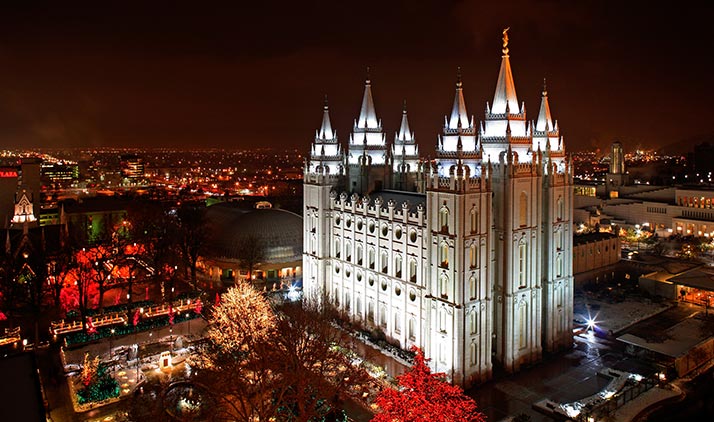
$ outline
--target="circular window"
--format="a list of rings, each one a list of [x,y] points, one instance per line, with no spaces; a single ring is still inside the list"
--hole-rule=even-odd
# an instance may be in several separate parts
[[[400,226],[397,226],[395,229],[395,238],[397,239],[401,239],[402,235],[402,230]]]
[[[369,278],[368,282],[370,286],[373,286],[374,284],[374,278],[370,277]]]
[[[361,219],[358,219],[357,222],[357,230],[360,230],[361,232],[363,225],[363,223]]]
[[[373,221],[369,221],[368,225],[368,229],[370,233],[373,233],[375,229],[375,225]]]
[[[387,225],[382,223],[381,230],[383,236],[387,236],[389,230]]]
[[[350,277],[351,273],[349,268],[346,268],[345,272],[345,276],[348,277]]]
[[[412,289],[410,289],[409,293],[409,297],[412,302],[414,302],[416,299],[416,292]]]
[[[417,238],[417,234],[416,230],[411,230],[409,236],[410,240],[412,243],[416,242]]]
[[[336,265],[335,267],[335,271],[338,275],[340,271],[340,269],[339,265]]]
[[[337,215],[335,219],[335,223],[338,227],[340,225],[341,221],[341,219],[339,215],[338,216]]]
[[[386,281],[382,281],[381,284],[381,289],[384,291],[386,291],[388,286],[387,287],[387,283]]]
[[[396,296],[400,296],[401,294],[401,288],[399,286],[395,286],[394,292]]]
[[[356,278],[358,282],[361,282],[362,278],[362,273],[358,271],[356,274]]]
[[[350,228],[351,226],[352,221],[350,217],[347,217],[345,221],[345,224],[347,228]]]

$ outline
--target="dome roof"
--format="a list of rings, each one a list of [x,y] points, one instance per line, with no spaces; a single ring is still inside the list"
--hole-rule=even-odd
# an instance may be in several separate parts
[[[295,261],[302,259],[303,221],[301,216],[282,209],[263,209],[243,210],[220,204],[208,207],[206,216],[212,235],[208,243],[208,255],[218,258],[239,260],[242,248],[246,240],[258,239],[264,249],[265,260],[260,260],[264,263],[279,263]]]

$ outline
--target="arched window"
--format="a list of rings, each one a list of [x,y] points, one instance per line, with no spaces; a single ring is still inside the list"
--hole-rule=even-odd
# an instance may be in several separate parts
[[[367,313],[367,319],[370,323],[374,324],[375,320],[374,309],[374,303],[371,299],[369,302],[368,300]]]
[[[400,333],[401,331],[401,327],[400,314],[397,312],[395,312],[394,315],[394,332],[396,333]]]
[[[410,317],[408,321],[408,338],[411,340],[415,340],[415,319]]]
[[[470,229],[472,234],[478,232],[478,215],[477,211],[475,207],[473,207],[470,212]]]
[[[469,279],[469,298],[471,299],[475,299],[477,295],[477,285],[475,276],[472,275]]]
[[[381,254],[381,271],[386,274],[388,271],[388,255],[386,251],[382,251]]]
[[[441,297],[444,298],[448,298],[448,295],[450,288],[448,276],[446,274],[442,274],[440,277],[439,281],[439,292]]]
[[[369,268],[373,270],[375,269],[375,252],[373,248],[369,248],[368,253],[368,258]]]
[[[400,278],[401,278],[402,274],[402,259],[401,255],[397,254],[395,257],[394,267],[394,273],[395,277]]]
[[[344,306],[345,310],[349,312],[351,308],[351,300],[350,295],[347,291],[345,294],[344,302]]]
[[[449,209],[444,206],[440,209],[439,216],[439,226],[442,233],[448,233],[449,231]]]
[[[523,227],[527,226],[528,222],[528,196],[525,192],[521,192],[520,196],[519,219],[519,226]]]
[[[521,241],[518,246],[518,279],[519,287],[522,288],[526,287],[527,279],[527,245],[525,241]]]
[[[472,269],[477,267],[477,248],[476,244],[472,243],[469,247],[469,258],[470,268],[473,268]]]
[[[527,304],[523,303],[518,307],[518,311],[519,319],[518,317],[519,339],[518,343],[519,345],[519,349],[525,349],[527,346],[527,321],[528,323]]]
[[[475,335],[473,334],[477,334],[478,330],[478,315],[476,309],[474,309],[476,308],[472,309],[469,315],[469,324],[470,334]]]
[[[359,243],[356,247],[356,256],[358,266],[363,264],[363,250],[361,245]]]
[[[554,234],[554,239],[555,249],[558,251],[562,250],[563,244],[563,240],[562,231],[561,229],[557,229]]]
[[[335,288],[333,298],[335,306],[338,307],[340,306],[339,293],[339,292],[338,288]]]
[[[346,259],[347,261],[351,261],[352,259],[352,252],[351,243],[349,242],[345,242],[345,247]]]
[[[340,258],[341,247],[339,239],[335,239],[334,244],[334,253],[336,258]]]
[[[439,331],[444,332],[446,332],[446,320],[447,314],[446,316],[446,311],[443,307],[438,310],[438,323]]]
[[[387,310],[386,306],[382,305],[380,308],[380,325],[384,328],[388,327],[387,326]]]
[[[440,255],[439,259],[440,263],[440,266],[444,268],[448,268],[449,262],[449,249],[448,244],[444,241],[442,241],[439,249],[440,251]]]
[[[557,221],[562,221],[564,218],[564,202],[562,196],[559,196],[556,203],[557,213],[556,215]]]
[[[415,283],[417,280],[417,264],[415,259],[411,258],[409,261],[409,281]]]
[[[472,342],[471,344],[470,342],[470,357],[469,361],[471,366],[475,366],[477,363],[477,350],[476,343]]]
[[[355,315],[357,319],[361,319],[362,313],[361,299],[359,295],[356,295],[356,302]]]
[[[556,258],[556,277],[561,277],[563,273],[563,259],[561,255],[558,255]]]

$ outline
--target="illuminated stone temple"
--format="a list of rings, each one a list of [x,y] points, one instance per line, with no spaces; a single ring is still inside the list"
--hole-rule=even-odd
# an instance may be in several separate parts
[[[331,124],[327,102],[305,167],[304,180],[304,211],[303,278],[306,294],[319,294],[338,307],[347,317],[371,329],[383,331],[387,339],[405,349],[416,345],[424,350],[434,370],[446,372],[454,383],[467,386],[490,380],[495,365],[511,373],[542,359],[543,354],[572,347],[572,239],[573,167],[566,154],[558,123],[553,119],[545,86],[536,120],[527,120],[525,104],[518,102],[510,61],[506,30],[493,102],[486,102],[484,119],[477,121],[467,111],[461,74],[457,78],[453,105],[439,131],[434,161],[421,159],[414,134],[409,127],[406,103],[399,129],[393,138],[387,135],[376,112],[371,81],[367,79],[360,111],[344,148]]]

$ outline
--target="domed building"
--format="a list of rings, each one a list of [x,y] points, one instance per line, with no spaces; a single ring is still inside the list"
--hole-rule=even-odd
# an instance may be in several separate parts
[[[242,209],[234,206],[230,203],[221,203],[208,207],[206,216],[210,234],[208,245],[198,264],[212,281],[231,281],[248,278],[250,265],[254,265],[251,277],[258,285],[264,284],[269,286],[286,281],[292,283],[301,282],[302,248],[302,236],[303,220],[301,216],[285,210],[272,208]]]

